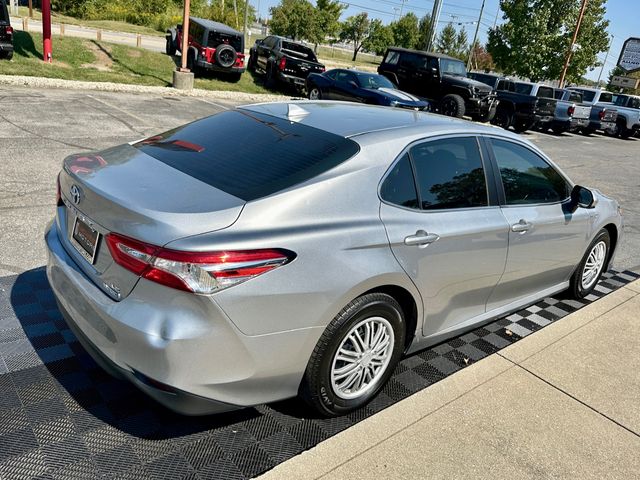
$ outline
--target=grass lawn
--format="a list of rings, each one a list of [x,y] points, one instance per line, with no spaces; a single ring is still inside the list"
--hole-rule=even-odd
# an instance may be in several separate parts
[[[68,16],[54,12],[52,12],[52,23],[57,24],[61,23],[71,25],[77,25],[99,29],[131,33],[139,33],[145,35],[164,36],[164,32],[161,32],[149,27],[135,25],[123,21],[101,20],[86,20]],[[19,7],[19,17],[28,17],[28,7]],[[41,11],[33,8],[33,20],[41,20]]]
[[[14,56],[12,61],[0,60],[0,74],[35,76],[73,80],[123,83],[128,84],[159,86],[170,86],[172,82],[172,73],[176,65],[171,57],[139,48],[71,37],[53,37],[53,64],[47,64],[42,61],[42,37],[39,33],[14,32]],[[257,79],[251,73],[244,73],[238,83],[228,82],[221,77],[216,79],[213,74],[203,74],[194,81],[197,89],[239,91],[251,93],[273,93],[263,87],[261,79]]]

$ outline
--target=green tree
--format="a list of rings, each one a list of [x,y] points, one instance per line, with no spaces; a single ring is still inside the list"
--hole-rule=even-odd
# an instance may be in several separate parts
[[[209,4],[204,0],[197,0],[195,7],[192,0],[191,14],[195,16],[201,15],[202,17],[227,24],[237,29],[242,30],[244,21],[244,16],[245,0],[212,0]],[[256,17],[255,9],[249,3],[248,10],[248,24],[252,23]],[[183,0],[178,0],[179,4]]]
[[[455,28],[452,23],[448,23],[442,30],[438,36],[435,42],[435,50],[440,53],[449,54],[455,49],[457,42],[457,33]]]
[[[421,18],[419,25],[418,39],[414,48],[422,50],[426,49],[429,40],[431,35],[431,16],[432,15],[428,14]]]
[[[352,61],[356,61],[357,55],[361,49],[364,41],[369,37],[371,22],[366,12],[362,12],[356,15],[348,17],[342,25],[342,30],[340,36],[341,40],[349,42],[353,44],[353,54]]]
[[[471,64],[470,68],[473,70],[486,71],[493,71],[496,67],[491,54],[487,52],[486,48],[483,46],[476,40],[475,44],[471,47],[473,51],[471,59]]]
[[[282,0],[279,5],[270,8],[271,20],[269,24],[272,34],[286,36],[296,40],[304,38],[308,39],[314,37],[315,23],[315,7],[307,0]]]
[[[314,19],[313,28],[309,40],[315,43],[317,50],[317,45],[322,42],[328,37],[332,38],[336,38],[340,31],[340,17],[346,6],[342,5],[339,1],[333,0],[317,0],[314,15]]]
[[[527,77],[534,81],[545,79],[556,79],[560,77],[574,30],[581,4],[581,0],[501,0],[500,5],[505,22],[494,29],[490,29],[487,50],[492,56],[498,68],[506,73]],[[576,42],[578,46],[573,53],[567,74],[567,81],[579,81],[589,68],[598,65],[597,55],[608,48],[608,36],[607,29],[610,21],[604,19],[606,0],[589,0]]]
[[[418,17],[413,13],[408,13],[396,21],[392,22],[390,26],[393,33],[395,45],[400,47],[409,48],[413,48],[417,43],[419,36]]]
[[[371,20],[371,22],[367,38],[363,42],[363,48],[368,51],[373,52],[377,55],[383,55],[388,47],[394,44],[394,37],[392,29],[388,26],[383,25],[382,21],[378,19]]]

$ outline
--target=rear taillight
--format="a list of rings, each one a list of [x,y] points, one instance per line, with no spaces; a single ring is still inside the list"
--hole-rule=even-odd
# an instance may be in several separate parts
[[[62,203],[61,191],[60,178],[60,174],[58,174],[56,182],[56,206],[62,206],[63,202]]]
[[[286,65],[286,58],[284,57],[282,58],[281,58],[278,65],[278,69],[281,71],[283,71],[285,69]]]
[[[6,34],[9,35],[13,35],[13,33],[14,31],[12,26],[7,26],[5,30]]]
[[[292,261],[296,256],[291,252],[279,249],[266,249],[231,251],[199,252],[187,252],[165,249],[112,233],[106,237],[108,247],[115,262],[139,276],[169,287],[200,294],[210,294],[232,286],[260,275]]]
[[[573,105],[569,107],[568,108],[567,112],[569,116],[573,116],[575,111],[575,106]]]
[[[599,119],[602,121],[605,117],[606,113],[606,109],[604,109],[599,112]]]

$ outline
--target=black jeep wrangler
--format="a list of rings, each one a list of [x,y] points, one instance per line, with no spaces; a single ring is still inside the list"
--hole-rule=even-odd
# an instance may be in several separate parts
[[[10,18],[5,0],[0,0],[0,58],[7,59],[12,59],[14,50],[13,41],[13,29],[10,23]]]
[[[228,78],[234,81],[240,80],[242,73],[246,70],[244,48],[244,34],[224,24],[200,18],[190,17],[187,59],[187,67],[195,74],[198,69],[213,71],[227,74]],[[182,25],[177,25],[176,29],[171,29],[166,32],[166,54],[172,56],[182,49],[182,40],[183,32]]]
[[[400,89],[428,99],[438,112],[445,115],[456,117],[468,116],[477,121],[488,122],[495,116],[497,102],[495,94],[489,86],[483,83],[467,78],[466,66],[461,60],[441,54],[395,47],[389,47],[381,64],[378,68],[378,73],[384,75],[397,85]]]

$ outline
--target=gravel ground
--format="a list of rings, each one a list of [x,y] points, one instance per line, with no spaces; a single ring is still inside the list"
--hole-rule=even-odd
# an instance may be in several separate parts
[[[90,82],[26,76],[0,75],[0,85],[20,87],[27,87],[33,89],[54,89],[61,88],[73,90],[115,92],[153,94],[163,96],[177,96],[211,98],[241,103],[267,102],[289,100],[295,97],[275,94],[258,94],[252,93],[195,89],[189,91],[179,90],[169,87],[147,86],[123,84],[107,82]]]

